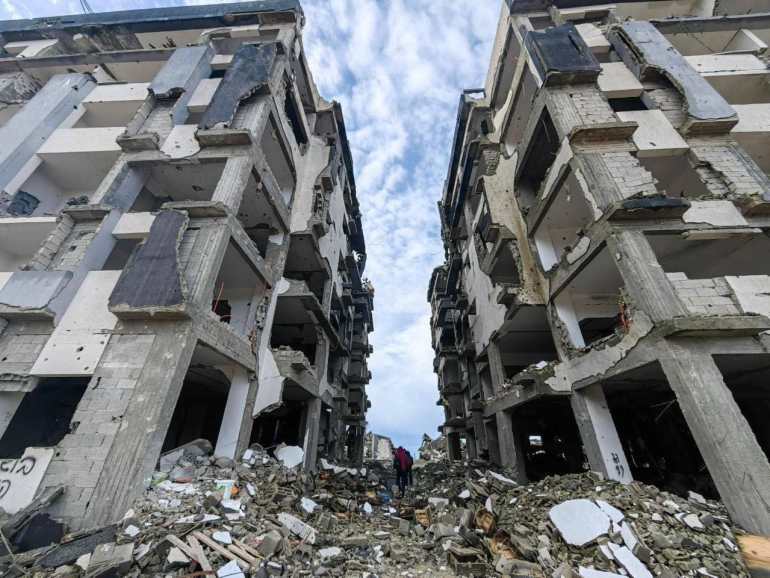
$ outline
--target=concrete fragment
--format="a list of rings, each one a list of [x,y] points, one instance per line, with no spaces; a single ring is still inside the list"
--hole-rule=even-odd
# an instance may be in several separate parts
[[[609,532],[611,519],[597,505],[587,499],[577,499],[564,502],[553,507],[549,512],[549,517],[567,543],[577,546],[582,546]]]
[[[140,530],[137,526],[133,525],[129,525],[124,529],[124,533],[130,537],[133,538],[137,536],[140,532]]]
[[[696,530],[704,530],[705,527],[697,515],[692,513],[688,513],[690,514],[678,515],[677,514],[677,518],[683,523],[690,528]]]
[[[114,572],[117,575],[125,574],[130,568],[133,558],[133,543],[118,545],[114,543],[108,543],[97,546],[94,550],[89,563],[89,575],[104,575],[110,572]]]
[[[619,524],[620,529],[620,533],[624,543],[632,552],[639,543],[639,542],[630,525],[628,522],[623,522]]]
[[[271,530],[262,537],[262,540],[257,548],[258,552],[265,557],[268,558],[281,551],[283,546],[283,536],[277,530]]]
[[[280,513],[278,516],[279,521],[290,531],[309,544],[315,544],[316,538],[316,532],[314,528],[288,513]]]
[[[230,532],[224,531],[216,531],[212,533],[212,538],[218,542],[228,545],[233,543],[232,538]]]
[[[449,505],[449,500],[445,498],[435,497],[429,497],[428,500],[429,504],[437,509],[441,509]]]
[[[329,562],[327,561],[343,556],[344,552],[341,548],[337,547],[329,547],[327,548],[323,548],[318,551],[319,556],[323,562]]]
[[[76,558],[75,565],[79,567],[84,571],[88,569],[90,562],[92,554],[88,553]]]
[[[314,512],[319,506],[316,502],[311,499],[304,497],[302,497],[300,501],[300,507],[305,513],[309,514],[313,514]]]
[[[616,523],[620,523],[624,519],[624,515],[621,511],[602,499],[598,499],[594,501],[604,513],[609,516],[612,521]]]
[[[231,561],[226,564],[218,569],[216,574],[218,578],[245,578],[245,575],[239,566],[235,561]]]
[[[286,468],[293,468],[301,465],[304,459],[304,451],[299,446],[281,446],[275,450],[275,456]]]
[[[646,567],[629,549],[624,546],[619,546],[613,543],[609,543],[608,545],[615,558],[625,569],[632,578],[653,578],[652,573]]]
[[[580,566],[578,571],[578,575],[582,578],[627,578],[623,575],[604,571],[600,571],[589,568],[584,567]]]
[[[166,558],[169,567],[177,567],[184,566],[190,563],[190,559],[177,547],[171,547],[168,552]]]

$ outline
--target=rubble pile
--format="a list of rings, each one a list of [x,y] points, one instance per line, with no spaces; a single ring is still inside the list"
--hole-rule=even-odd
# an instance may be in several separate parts
[[[246,451],[240,462],[212,456],[210,444],[200,440],[164,455],[148,489],[116,525],[54,538],[56,543],[0,557],[0,576],[229,576],[446,576],[450,575],[579,578],[711,576],[747,576],[725,508],[692,492],[687,499],[636,483],[625,486],[589,474],[552,477],[530,485],[517,485],[508,475],[456,462],[428,462],[415,469],[415,484],[403,499],[394,498],[392,473],[378,461],[363,468],[347,468],[321,460],[319,474],[302,473],[302,448],[282,445],[270,453],[257,445]],[[6,534],[11,546],[18,544],[18,531]]]
[[[439,461],[448,459],[447,450],[447,442],[446,438],[443,434],[439,436],[434,440],[427,434],[423,434],[422,442],[418,452],[419,459],[427,461]]]

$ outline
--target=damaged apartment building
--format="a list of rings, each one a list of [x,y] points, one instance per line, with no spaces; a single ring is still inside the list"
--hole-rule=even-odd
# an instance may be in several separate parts
[[[590,469],[623,483],[639,480],[677,491],[694,490],[722,498],[737,523],[755,533],[770,534],[770,256],[770,3],[735,0],[671,0],[593,5],[584,0],[505,0],[502,9],[485,86],[461,95],[445,190],[439,206],[446,261],[434,271],[429,286],[433,345],[450,458],[485,459],[511,469],[522,480]]]
[[[232,4],[132,11],[0,22],[0,442],[0,506],[12,513],[46,488],[64,485],[67,491],[50,512],[74,526],[95,526],[121,516],[148,482],[161,453],[200,438],[211,441],[215,455],[237,458],[252,444],[302,446],[305,467],[313,469],[319,456],[355,464],[363,459],[373,288],[363,277],[366,254],[350,150],[340,105],[320,98],[308,67],[302,39],[303,11],[296,0],[267,0]]]

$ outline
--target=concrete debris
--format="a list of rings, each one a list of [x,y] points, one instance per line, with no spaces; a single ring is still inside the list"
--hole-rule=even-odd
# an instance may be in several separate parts
[[[288,446],[282,445],[275,449],[275,457],[287,468],[293,468],[302,464],[304,457],[304,451],[299,446]]]
[[[216,531],[212,533],[212,538],[218,542],[228,545],[233,544],[232,537],[229,532],[225,531]]]
[[[303,511],[308,514],[312,514],[319,505],[311,499],[303,497],[300,504]]]
[[[278,519],[284,527],[300,538],[305,542],[311,544],[315,544],[316,540],[316,530],[309,525],[292,515],[287,513],[279,513]]]
[[[236,561],[231,561],[218,569],[216,574],[218,578],[245,578],[245,574],[241,570],[239,566]]]
[[[553,507],[549,512],[549,517],[565,541],[570,544],[577,546],[584,546],[609,532],[611,519],[593,501],[583,499],[565,501]]]
[[[88,533],[65,537],[61,544],[14,556],[19,569],[39,577],[89,574],[183,576],[199,571],[223,576],[351,576],[442,575],[586,578],[714,575],[747,578],[748,574],[735,544],[739,542],[722,505],[714,501],[695,502],[637,483],[626,485],[601,480],[590,474],[552,477],[530,485],[509,484],[510,472],[479,471],[468,464],[444,462],[417,463],[414,484],[403,499],[395,499],[393,470],[379,462],[370,462],[366,468],[328,467],[313,475],[288,468],[255,445],[259,458],[250,466],[246,460],[223,470],[214,456],[195,457],[194,479],[183,493],[165,483],[163,472],[126,515],[119,531],[105,534],[107,542],[57,558],[57,565],[42,563],[73,540],[83,540]],[[668,511],[687,516],[712,515],[716,523],[695,531]],[[0,572],[14,572],[10,556],[0,560]],[[257,490],[252,497],[245,489],[249,483]],[[491,513],[484,505],[492,502]]]
[[[432,461],[438,461],[447,458],[448,454],[447,455],[446,437],[442,435],[434,440],[426,434],[424,434],[421,445],[418,452],[418,456],[421,460]]]
[[[628,573],[633,578],[652,578],[652,575],[643,563],[637,558],[633,554],[627,547],[618,545],[610,542],[608,546],[612,552],[614,558]]]

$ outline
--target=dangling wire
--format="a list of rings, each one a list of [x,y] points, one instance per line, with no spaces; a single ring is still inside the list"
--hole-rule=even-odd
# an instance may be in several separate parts
[[[93,9],[91,7],[88,2],[88,0],[79,0],[80,5],[82,10],[84,14],[88,14],[93,13]]]

